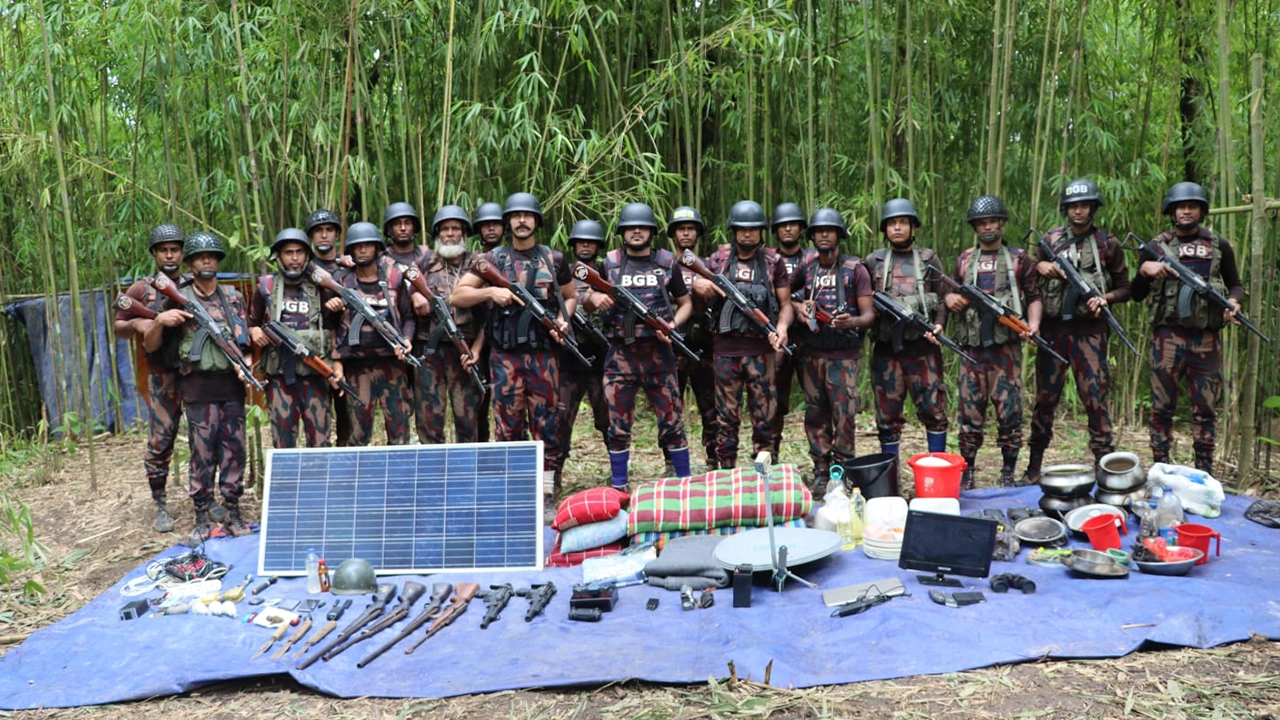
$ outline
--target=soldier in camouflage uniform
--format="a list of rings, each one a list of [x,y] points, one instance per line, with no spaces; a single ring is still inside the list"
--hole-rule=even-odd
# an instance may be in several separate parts
[[[1185,377],[1190,401],[1195,467],[1212,473],[1216,440],[1216,404],[1221,394],[1221,326],[1236,322],[1244,294],[1232,245],[1202,224],[1209,213],[1209,201],[1202,187],[1194,182],[1175,183],[1162,202],[1162,212],[1169,216],[1174,226],[1147,243],[1162,245],[1166,253],[1194,271],[1227,297],[1233,309],[1219,312],[1198,295],[1192,295],[1190,316],[1181,318],[1177,306],[1182,285],[1173,270],[1155,258],[1148,248],[1141,257],[1139,269],[1131,284],[1133,299],[1140,301],[1150,297],[1149,319],[1153,327],[1150,379],[1151,389],[1150,444],[1155,462],[1170,462],[1173,418],[1180,384]]]
[[[610,344],[604,367],[604,390],[609,412],[608,445],[612,486],[626,492],[629,487],[629,464],[633,419],[638,391],[643,389],[657,417],[659,446],[666,451],[676,476],[690,476],[689,449],[684,427],[675,358],[670,338],[637,319],[634,313],[617,305],[612,297],[601,294],[597,303],[604,313],[604,328]],[[691,298],[671,251],[654,249],[651,245],[659,227],[651,207],[643,203],[630,203],[621,209],[616,230],[623,240],[623,247],[607,253],[603,264],[604,276],[610,283],[627,289],[657,316],[676,325],[686,322],[692,310]]]
[[[269,381],[266,393],[274,448],[297,448],[298,426],[302,425],[307,447],[328,447],[330,431],[330,383],[282,347],[275,346],[261,327],[269,321],[274,321],[293,331],[312,353],[321,358],[328,357],[331,350],[331,334],[323,325],[325,293],[307,276],[306,267],[311,258],[310,244],[304,231],[296,228],[285,228],[276,237],[271,251],[281,271],[259,277],[257,290],[250,304],[248,320],[250,340],[261,350],[262,366]]]
[[[879,318],[873,328],[874,343],[871,360],[871,383],[876,405],[876,419],[881,452],[900,455],[901,428],[905,425],[905,402],[909,393],[918,417],[925,430],[928,452],[945,452],[947,439],[946,390],[942,376],[943,364],[940,347],[933,334],[904,330],[901,352],[895,352],[893,342],[894,326],[888,318]],[[879,229],[890,246],[872,251],[867,261],[873,289],[890,295],[900,304],[918,315],[933,321],[935,333],[942,333],[946,320],[946,309],[941,302],[943,265],[934,250],[915,247],[915,235],[922,222],[913,203],[904,197],[886,201],[882,209]],[[896,483],[898,464],[896,460],[890,472]]]
[[[718,431],[715,406],[715,377],[710,318],[707,312],[709,302],[702,296],[691,292],[693,310],[687,322],[681,330],[689,347],[702,357],[697,361],[681,353],[677,355],[677,367],[682,402],[690,385],[702,424],[701,437],[708,471],[718,469],[717,443]],[[699,240],[705,232],[705,225],[699,212],[690,206],[681,206],[674,209],[667,227],[667,236],[672,239],[677,256],[687,250],[697,253]],[[691,291],[697,283],[709,283],[684,265],[678,265],[686,285]]]
[[[802,241],[807,227],[803,211],[797,203],[787,202],[776,205],[771,221],[771,229],[777,241],[777,257],[784,267],[790,281],[799,266],[817,255],[812,247],[806,247]],[[791,408],[792,380],[799,375],[798,359],[783,352],[775,352],[775,384],[777,396],[777,407],[773,422],[774,445],[771,457],[779,457],[785,418]]]
[[[422,398],[416,408],[420,422],[418,428],[420,442],[425,443],[445,443],[446,408],[452,407],[456,443],[479,442],[478,412],[484,395],[472,379],[468,370],[483,353],[483,340],[479,332],[479,325],[471,309],[457,310],[450,308],[458,328],[471,351],[471,358],[463,357],[431,315],[419,319],[419,326],[428,325],[422,361],[415,386],[415,395]],[[435,252],[427,267],[426,280],[432,294],[446,301],[459,280],[469,269],[476,256],[466,249],[466,239],[471,233],[470,221],[464,209],[456,205],[445,205],[438,210],[433,220],[432,233],[436,239]]]
[[[423,224],[413,205],[406,202],[393,202],[385,208],[382,228],[384,235],[390,243],[379,262],[390,265],[401,264],[405,269],[412,268],[425,276],[429,265],[433,262],[433,254],[429,248],[417,242]],[[429,406],[428,397],[433,392],[428,386],[433,382],[426,363],[410,370],[409,381],[413,396],[412,402],[417,436],[420,442],[427,443],[432,434],[430,427],[432,410]],[[431,309],[425,298],[417,293],[411,293],[412,312],[416,316],[415,335],[410,338],[415,355],[423,355],[431,328]],[[411,290],[406,287],[399,290],[408,294]]]
[[[504,209],[504,218],[511,242],[485,254],[459,282],[449,300],[455,307],[468,308],[491,301],[485,332],[489,352],[496,440],[505,441],[525,440],[530,436],[545,443],[543,482],[545,500],[553,504],[560,491],[564,452],[558,442],[560,367],[558,347],[563,340],[536,322],[517,302],[511,289],[489,285],[480,273],[487,267],[503,275],[510,283],[521,283],[548,309],[556,313],[559,336],[571,332],[569,321],[576,307],[576,291],[568,265],[561,254],[537,243],[536,232],[543,222],[540,202],[531,193],[519,192],[508,197]]]
[[[983,443],[983,432],[987,403],[993,404],[998,427],[997,442],[1003,455],[999,483],[1003,486],[1013,486],[1017,459],[1022,443],[1022,416],[1021,341],[1038,333],[1042,309],[1039,288],[1031,258],[1022,249],[1004,246],[1002,236],[1009,214],[999,197],[985,195],[976,199],[969,208],[967,218],[977,236],[977,244],[963,252],[957,260],[953,277],[956,282],[973,284],[1021,314],[1025,311],[1029,331],[1023,339],[1001,324],[995,323],[991,338],[982,337],[980,313],[959,292],[950,292],[943,298],[955,329],[951,336],[976,361],[962,363],[959,387],[959,448],[968,465],[962,479],[962,488],[973,488],[977,452]]]
[[[1096,460],[1116,449],[1108,407],[1109,387],[1108,343],[1110,331],[1101,314],[1103,308],[1128,300],[1130,293],[1128,272],[1122,247],[1114,235],[1093,225],[1096,212],[1104,204],[1097,185],[1091,179],[1081,178],[1069,182],[1061,193],[1059,207],[1068,224],[1050,230],[1045,237],[1059,257],[1073,264],[1087,281],[1102,294],[1075,308],[1062,308],[1067,289],[1064,273],[1043,250],[1036,248],[1036,266],[1044,308],[1043,335],[1071,363],[1069,368],[1047,353],[1036,353],[1037,390],[1035,408],[1032,415],[1028,465],[1020,484],[1029,485],[1039,481],[1044,453],[1052,439],[1054,416],[1063,392],[1068,368],[1074,376],[1077,392],[1087,417],[1091,450]]]
[[[745,296],[754,301],[776,326],[777,332],[766,337],[741,312],[720,297],[709,283],[695,285],[695,291],[711,301],[713,324],[717,422],[719,431],[717,452],[719,468],[733,468],[737,461],[741,415],[741,397],[745,389],[752,425],[752,444],[755,453],[774,450],[773,424],[776,411],[775,352],[787,345],[787,332],[792,320],[789,279],[785,267],[772,249],[761,247],[766,222],[763,208],[754,201],[740,201],[731,207],[727,225],[733,243],[720,247],[706,262],[708,269],[729,278]]]
[[[348,380],[366,404],[348,403],[351,425],[350,445],[365,446],[371,442],[375,407],[380,401],[389,445],[408,444],[410,407],[413,395],[404,361],[406,351],[401,347],[393,347],[369,324],[361,322],[357,333],[351,332],[356,311],[346,307],[340,296],[326,302],[326,309],[340,316],[330,322],[336,327],[332,353],[334,369]],[[341,270],[333,277],[336,282],[355,291],[405,338],[414,337],[416,322],[408,292],[404,288],[402,276],[394,263],[383,260],[384,241],[378,227],[366,221],[351,225],[347,233],[346,248],[356,267]]]
[[[478,206],[475,213],[473,225],[473,234],[479,238],[481,252],[489,252],[502,244],[506,230],[505,224],[503,220],[503,207],[497,202],[486,202]]]
[[[165,335],[176,336],[180,360],[179,379],[189,432],[190,455],[189,494],[195,506],[195,523],[188,545],[197,546],[208,537],[212,529],[209,510],[215,487],[220,487],[225,507],[224,530],[236,537],[250,532],[241,516],[239,504],[246,458],[245,411],[245,388],[238,370],[208,336],[175,301],[166,299],[155,323],[144,333],[143,349],[155,353],[166,340]],[[200,303],[239,347],[249,347],[244,298],[235,288],[217,284],[217,268],[225,253],[220,241],[210,233],[196,232],[186,239],[183,257],[195,278],[180,289],[189,303]]]
[[[305,220],[304,229],[311,243],[312,253],[312,263],[332,274],[336,273],[338,266],[338,244],[342,230],[341,221],[335,213],[326,209],[319,209],[310,213]],[[339,447],[350,446],[350,416],[345,395],[339,390],[331,388],[330,394],[333,422],[335,429],[335,444]]]
[[[608,349],[607,345],[602,346],[587,333],[575,327],[575,334],[583,354],[595,362],[585,367],[571,352],[562,352],[560,356],[560,415],[558,423],[558,443],[567,459],[571,452],[572,434],[584,396],[590,404],[594,428],[606,444],[609,425],[609,415],[603,388],[604,361]],[[580,220],[573,225],[568,240],[577,261],[587,264],[598,272],[602,272],[597,253],[605,241],[603,227],[594,220]],[[600,330],[599,300],[607,296],[594,292],[586,282],[575,278],[574,282],[579,300],[579,309],[594,328]]]
[[[171,343],[166,354],[164,347],[157,352],[147,354],[147,397],[149,412],[148,438],[144,456],[144,470],[156,509],[153,527],[157,532],[171,532],[175,524],[167,506],[166,489],[169,466],[183,411],[182,397],[177,384],[178,360],[175,347]],[[115,336],[120,338],[143,337],[155,320],[135,316],[131,309],[135,305],[158,312],[160,303],[157,293],[147,278],[135,281],[117,303],[113,325]],[[150,232],[149,249],[156,263],[157,271],[176,283],[182,282],[181,265],[185,234],[175,225],[166,223],[157,226]]]
[[[791,276],[791,294],[793,310],[800,321],[799,343],[803,350],[797,363],[806,406],[804,423],[814,467],[813,491],[817,494],[823,492],[828,481],[832,464],[846,464],[857,456],[855,444],[858,383],[857,375],[864,330],[872,325],[875,319],[869,272],[859,258],[840,253],[840,242],[849,237],[840,211],[823,207],[815,211],[808,224],[808,232],[817,254],[799,265]],[[830,315],[830,324],[818,321],[819,310]]]

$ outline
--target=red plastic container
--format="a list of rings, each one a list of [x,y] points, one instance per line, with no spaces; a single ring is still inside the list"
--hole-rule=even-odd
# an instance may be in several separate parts
[[[1208,560],[1211,540],[1216,540],[1216,554],[1220,556],[1221,544],[1221,534],[1206,525],[1184,523],[1173,526],[1177,533],[1179,545],[1193,547],[1204,551],[1204,556],[1197,561],[1197,565],[1205,564]]]
[[[939,452],[918,454],[908,459],[908,464],[914,473],[915,497],[936,498],[959,498],[961,477],[967,466],[965,459],[959,454]],[[929,456],[948,461],[950,465],[934,467],[918,465],[918,461]]]

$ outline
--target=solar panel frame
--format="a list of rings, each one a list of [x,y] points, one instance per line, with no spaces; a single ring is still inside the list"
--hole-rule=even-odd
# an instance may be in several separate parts
[[[332,569],[345,559],[356,557],[369,561],[380,574],[422,574],[447,571],[471,572],[544,569],[543,509],[541,483],[544,449],[542,441],[455,444],[325,448],[270,449],[267,453],[258,564],[258,575],[304,576],[307,550],[313,547]]]

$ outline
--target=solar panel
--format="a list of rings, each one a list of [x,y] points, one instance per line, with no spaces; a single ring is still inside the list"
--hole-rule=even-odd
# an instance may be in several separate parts
[[[258,567],[259,575],[304,576],[307,550],[313,547],[332,569],[347,558],[367,559],[380,574],[419,574],[449,570],[541,570],[543,560],[542,503],[540,485],[543,451],[542,442],[498,442],[478,444],[417,445],[382,447],[281,449],[268,451]]]

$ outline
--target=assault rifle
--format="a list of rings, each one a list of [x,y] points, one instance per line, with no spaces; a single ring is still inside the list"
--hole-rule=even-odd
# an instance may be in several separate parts
[[[114,306],[135,318],[154,320],[157,314],[154,310],[127,294],[122,293],[116,299]]]
[[[477,594],[480,586],[476,583],[461,583],[457,587],[451,603],[433,622],[423,638],[405,650],[405,654],[412,654],[417,648],[455,620],[459,616],[465,612],[471,599]]]
[[[336,382],[337,387],[343,391],[347,397],[363,407],[368,404],[358,396],[355,388],[347,380],[338,379],[336,370],[312,351],[292,330],[277,321],[269,320],[260,327],[270,342],[304,363],[322,377]]]
[[[998,322],[1020,335],[1030,331],[1029,325],[1012,310],[974,284],[962,284],[940,271],[929,265],[929,270],[937,274],[975,307],[981,315],[981,325],[980,334],[984,348],[994,344],[993,335],[994,323]],[[1042,351],[1046,352],[1063,364],[1069,364],[1066,358],[1057,353],[1049,342],[1037,334],[1030,334],[1030,338]]]
[[[1141,247],[1157,260],[1172,269],[1177,275],[1182,286],[1179,292],[1177,310],[1179,317],[1184,320],[1192,315],[1191,300],[1193,295],[1199,295],[1213,308],[1219,311],[1234,310],[1227,297],[1213,287],[1208,281],[1175,258],[1163,243],[1153,239]],[[1266,335],[1248,318],[1241,312],[1236,312],[1234,317],[1236,321],[1265,342],[1270,342],[1270,338]]]
[[[712,273],[702,261],[690,250],[686,250],[680,258],[680,263],[689,268],[696,274],[713,283],[724,295],[725,299],[766,335],[778,333],[778,330],[761,308],[753,301],[742,293],[731,280],[722,274]],[[781,348],[789,355],[793,355],[795,348],[794,343]]]
[[[486,613],[480,624],[480,629],[486,629],[494,621],[500,619],[501,613],[509,603],[514,594],[512,585],[508,583],[500,585],[491,585],[489,591],[481,591],[476,594],[486,603]]]
[[[469,372],[473,381],[482,394],[489,389],[477,369],[476,360],[458,326],[449,305],[443,297],[432,293],[424,277],[418,268],[397,263],[396,265],[409,285],[426,299],[430,305],[435,325],[427,343],[425,354],[432,354],[436,351],[441,335],[447,338],[459,354],[460,358],[470,361]]]
[[[168,276],[162,274],[153,278],[150,282],[156,290],[175,303],[183,310],[189,313],[203,332],[197,336],[191,348],[189,360],[198,360],[205,344],[210,339],[236,370],[244,383],[259,391],[265,390],[265,385],[253,376],[251,368],[240,347],[222,325],[213,318],[201,302],[192,302],[178,288]]]
[[[530,605],[525,616],[525,621],[530,622],[538,615],[543,612],[557,591],[553,582],[534,584],[527,588],[517,590],[515,595],[529,599]]]
[[[626,311],[627,316],[624,322],[624,337],[628,343],[634,342],[634,326],[638,318],[651,328],[669,338],[671,343],[683,353],[696,362],[701,360],[700,355],[686,344],[684,337],[674,325],[656,314],[640,298],[623,286],[612,283],[586,264],[579,261],[574,268],[574,277],[586,283],[594,289],[607,294]]]
[[[426,589],[423,584],[413,581],[405,581],[399,603],[391,612],[376,618],[376,622],[371,623],[358,635],[350,634],[341,642],[320,655],[326,662],[352,646],[367,639],[407,617],[411,607],[424,593]]]
[[[974,359],[962,350],[956,342],[943,334],[934,332],[934,324],[897,302],[893,297],[882,291],[876,291],[873,296],[873,303],[878,312],[888,317],[892,322],[892,346],[895,353],[902,351],[905,331],[911,327],[925,333],[934,333],[934,338],[941,344],[959,355],[968,362],[975,363]]]
[[[338,295],[353,313],[349,331],[351,345],[358,345],[363,325],[368,324],[372,326],[388,345],[394,349],[399,348],[404,351],[404,362],[415,368],[420,367],[420,361],[412,355],[411,345],[395,327],[370,306],[363,296],[356,291],[337,282],[331,274],[313,264],[309,264],[307,270],[312,282]]]
[[[1058,254],[1050,242],[1032,228],[1031,232],[1036,235],[1040,249],[1063,273],[1066,279],[1067,288],[1062,307],[1062,319],[1068,321],[1072,320],[1078,303],[1082,302],[1086,303],[1094,297],[1101,297],[1102,293],[1090,284],[1075,266],[1067,259]],[[1141,355],[1108,306],[1102,306],[1101,315],[1108,325],[1125,344],[1136,357]]]
[[[509,290],[514,295],[517,302],[528,312],[528,316],[539,322],[555,339],[561,343],[585,366],[590,366],[594,360],[583,355],[575,338],[570,334],[562,333],[556,321],[556,315],[532,295],[531,291],[521,283],[513,283],[494,267],[484,260],[477,260],[473,266],[473,270],[492,285]],[[527,337],[527,322],[522,319],[517,333],[523,337]]]
[[[453,591],[453,585],[446,583],[437,583],[432,586],[431,597],[426,607],[398,633],[386,643],[357,663],[357,668],[363,668],[384,653],[409,636],[425,623],[438,615],[444,603]]]
[[[576,308],[571,321],[572,327],[577,331],[582,333],[587,336],[594,345],[600,348],[607,348],[610,342],[597,327],[593,325],[581,308]]]
[[[387,584],[378,586],[378,590],[373,595],[373,600],[365,610],[333,639],[318,652],[305,660],[298,666],[298,670],[305,670],[331,650],[346,642],[348,638],[360,631],[361,628],[378,619],[387,608],[387,604],[396,596],[396,585]]]

